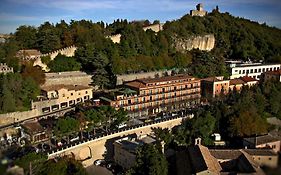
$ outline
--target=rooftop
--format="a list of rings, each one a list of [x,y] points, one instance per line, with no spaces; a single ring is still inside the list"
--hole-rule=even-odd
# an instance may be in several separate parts
[[[71,90],[79,91],[80,90],[90,89],[93,88],[89,86],[75,85],[51,85],[53,86],[48,86],[42,87],[42,90],[45,91],[53,91],[62,89],[66,89],[70,91]]]
[[[197,146],[192,146],[188,148],[188,149],[193,167],[195,172],[199,172],[207,170],[211,171],[214,173],[219,174],[219,173],[222,169],[216,158],[211,155],[207,147],[205,147],[201,145],[195,145]]]
[[[276,154],[272,149],[244,149],[244,151],[250,155],[263,156],[278,156],[277,152]]]
[[[229,80],[223,80],[223,77],[210,77],[202,79],[203,81],[214,82],[227,81]]]
[[[233,68],[245,67],[249,67],[264,66],[278,66],[279,65],[280,67],[280,64],[269,64],[255,63],[245,63],[247,64],[244,63],[242,64],[236,64]]]
[[[259,145],[273,142],[280,141],[280,140],[270,135],[263,135],[265,136],[260,136],[254,137],[244,138],[244,140],[250,143],[257,145]]]
[[[254,78],[248,76],[244,76],[244,77],[239,78],[246,83],[255,81],[259,81]]]
[[[132,153],[135,153],[136,149],[140,146],[144,144],[150,144],[155,142],[156,140],[150,136],[147,135],[141,138],[132,137],[128,137],[122,138],[114,142],[122,146],[122,148]]]
[[[242,153],[240,150],[227,149],[223,150],[219,149],[213,149],[211,150],[210,151],[211,155],[215,157],[217,159],[222,159],[226,160],[227,159],[231,160],[239,158],[240,155],[241,157]]]
[[[181,75],[169,76],[168,76],[156,78],[151,78],[137,79],[133,81],[127,83],[124,85],[130,86],[128,87],[143,88],[149,86],[151,84],[158,85],[162,84],[173,83],[185,81],[191,81],[198,80],[191,76],[184,74]]]
[[[230,81],[230,85],[235,85],[244,84],[245,82],[239,78],[235,79],[231,79]]]
[[[26,129],[28,133],[34,134],[42,132],[46,131],[45,130],[40,124],[41,123],[35,122],[27,122],[22,124],[23,128],[24,128]]]

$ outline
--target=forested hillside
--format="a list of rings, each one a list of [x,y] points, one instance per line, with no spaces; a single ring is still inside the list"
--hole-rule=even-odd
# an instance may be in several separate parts
[[[81,65],[81,70],[94,74],[96,81],[95,83],[106,87],[111,85],[114,75],[119,74],[163,69],[180,68],[187,68],[190,73],[198,77],[204,77],[218,75],[223,75],[228,76],[224,62],[224,58],[262,60],[266,62],[281,62],[281,30],[273,27],[269,27],[265,24],[259,24],[242,18],[234,17],[227,13],[220,13],[215,10],[204,17],[193,17],[186,15],[178,20],[166,23],[162,32],[156,33],[150,30],[145,31],[141,28],[150,24],[150,21],[134,22],[129,22],[126,20],[117,20],[110,24],[106,24],[103,22],[94,23],[86,20],[66,22],[62,21],[56,24],[50,24],[48,21],[37,28],[32,26],[20,26],[10,39],[0,47],[0,61],[6,62],[17,71],[21,70],[18,61],[15,57],[15,53],[20,49],[37,49],[44,53],[72,45],[79,46],[75,57],[71,61],[77,65]],[[176,51],[173,47],[173,37],[186,38],[195,35],[209,34],[214,33],[216,40],[215,48],[210,52],[205,52],[193,50],[182,53]],[[122,34],[121,41],[119,44],[115,44],[106,36],[117,34]],[[52,71],[60,72],[60,66]],[[49,63],[54,66],[55,63]],[[60,61],[68,59],[61,59]]]

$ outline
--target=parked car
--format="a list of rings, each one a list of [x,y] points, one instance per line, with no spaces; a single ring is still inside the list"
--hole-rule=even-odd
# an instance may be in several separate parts
[[[105,165],[105,160],[103,159],[99,159],[95,161],[94,160],[94,165],[99,166]]]

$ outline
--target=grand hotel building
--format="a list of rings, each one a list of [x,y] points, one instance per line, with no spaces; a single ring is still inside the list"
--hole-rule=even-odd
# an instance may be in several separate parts
[[[130,116],[134,117],[138,116],[149,115],[155,114],[167,110],[171,110],[183,107],[187,107],[196,104],[200,103],[200,80],[190,76],[186,75],[179,75],[175,76],[170,76],[158,78],[148,79],[138,79],[124,84],[125,88],[121,90],[111,92],[105,97],[100,97],[103,102],[116,108],[116,109],[123,108],[129,112]]]

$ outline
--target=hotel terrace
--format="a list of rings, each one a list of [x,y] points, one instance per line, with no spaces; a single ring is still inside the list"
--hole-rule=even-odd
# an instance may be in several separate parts
[[[125,88],[121,90],[109,92],[106,97],[101,97],[101,99],[105,104],[110,105],[116,108],[116,109],[123,108],[129,112],[132,116],[139,116],[155,114],[163,111],[177,109],[183,107],[187,107],[196,104],[200,103],[200,80],[190,76],[186,75],[179,75],[175,76],[170,76],[158,78],[148,79],[138,79],[124,84]]]

